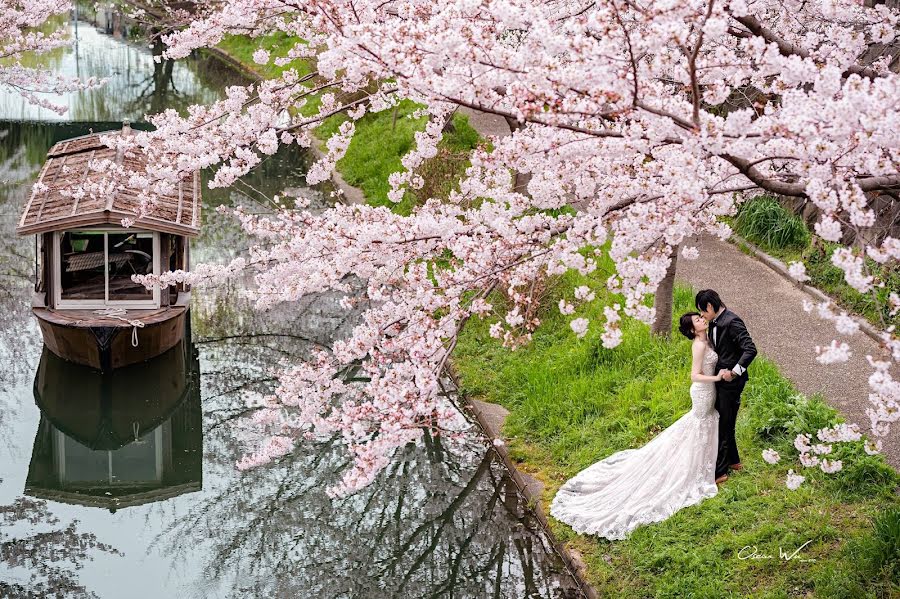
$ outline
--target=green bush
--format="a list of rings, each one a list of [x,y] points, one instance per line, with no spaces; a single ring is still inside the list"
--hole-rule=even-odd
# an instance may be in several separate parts
[[[735,219],[735,229],[737,233],[749,240],[767,249],[803,249],[809,245],[811,237],[810,233],[804,221],[783,207],[777,199],[769,196],[760,196],[741,205]]]

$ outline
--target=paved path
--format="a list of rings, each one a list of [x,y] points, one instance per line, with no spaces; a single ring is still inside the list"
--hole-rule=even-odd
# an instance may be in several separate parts
[[[457,112],[468,117],[469,123],[481,136],[486,138],[492,136],[504,137],[510,135],[511,131],[506,121],[503,117],[493,114],[486,113],[466,107],[458,107]]]
[[[806,313],[802,307],[803,299],[813,300],[807,293],[760,261],[745,254],[732,244],[708,237],[686,241],[684,245],[696,245],[700,250],[700,259],[692,261],[678,259],[676,279],[689,284],[696,289],[711,288],[718,291],[726,305],[742,317],[760,353],[777,364],[781,372],[804,394],[821,393],[827,402],[840,411],[848,422],[856,422],[864,432],[869,429],[869,420],[865,413],[869,395],[868,377],[871,371],[865,355],[881,356],[878,343],[860,331],[850,337],[839,335],[830,322],[822,320],[814,313]],[[853,356],[847,363],[824,366],[815,361],[814,346],[828,346],[833,338],[848,342]],[[883,440],[885,457],[892,466],[900,469],[900,433],[895,426],[888,438]]]
[[[761,353],[777,364],[782,374],[792,381],[800,392],[809,395],[820,393],[828,403],[840,411],[848,422],[854,422],[867,432],[869,420],[865,413],[869,395],[868,377],[871,371],[865,355],[881,356],[878,344],[870,337],[860,332],[850,337],[838,335],[832,324],[804,311],[802,307],[802,299],[814,299],[810,295],[760,261],[742,252],[730,243],[707,237],[686,241],[684,245],[695,245],[701,250],[701,259],[694,261],[679,259],[676,278],[698,289],[715,288],[729,307],[742,316]],[[504,118],[460,107],[460,112],[469,116],[469,123],[483,136],[511,134]],[[815,345],[825,346],[838,337],[849,344],[853,355],[847,363],[824,366],[815,361]],[[900,470],[900,426],[895,426],[888,438],[883,439],[883,450],[888,462]]]

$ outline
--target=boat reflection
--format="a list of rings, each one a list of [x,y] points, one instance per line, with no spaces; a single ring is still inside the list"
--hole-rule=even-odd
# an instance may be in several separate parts
[[[158,501],[202,489],[202,415],[200,398],[198,353],[191,343],[189,330],[183,342],[152,360],[104,373],[62,360],[45,347],[34,382],[34,396],[41,413],[25,488],[26,495],[58,502],[105,508],[111,510]]]

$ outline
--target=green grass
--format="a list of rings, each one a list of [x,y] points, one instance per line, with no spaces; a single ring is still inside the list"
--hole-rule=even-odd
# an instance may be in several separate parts
[[[439,154],[423,164],[419,171],[425,180],[425,187],[407,192],[403,200],[396,204],[388,199],[388,175],[403,169],[401,157],[413,149],[415,132],[425,129],[425,117],[413,119],[409,116],[421,106],[404,99],[398,104],[396,116],[389,110],[364,115],[357,123],[357,130],[344,157],[335,166],[347,182],[362,189],[368,204],[376,206],[387,206],[400,214],[409,215],[412,207],[430,197],[446,198],[449,191],[459,179],[468,164],[468,155],[481,139],[468,123],[468,117],[458,114],[453,115],[452,127],[438,145]],[[328,139],[347,117],[336,115],[323,123],[316,133],[323,139]]]
[[[222,50],[254,72],[268,78],[278,77],[285,71],[293,67],[301,77],[313,71],[314,67],[313,61],[301,60],[294,60],[283,66],[274,65],[274,59],[286,56],[288,52],[294,45],[303,41],[299,38],[285,34],[284,32],[277,31],[270,34],[256,38],[237,35],[226,35],[217,47]],[[258,48],[263,48],[269,51],[272,59],[265,65],[260,65],[254,62],[252,55]]]
[[[866,456],[859,442],[839,449],[846,468],[835,476],[795,465],[794,435],[836,423],[839,415],[819,398],[801,397],[770,361],[760,356],[753,364],[738,419],[737,438],[745,470],[733,475],[716,497],[684,509],[662,523],[638,528],[626,541],[609,542],[575,534],[568,526],[550,519],[554,534],[585,557],[589,579],[603,597],[887,597],[897,591],[897,545],[900,539],[895,511],[900,501],[895,493],[900,477],[879,457]],[[689,410],[689,342],[679,335],[668,341],[651,337],[646,326],[634,321],[624,322],[624,342],[613,351],[601,347],[597,326],[604,301],[612,301],[603,283],[612,265],[605,264],[603,271],[587,277],[567,273],[559,290],[586,283],[596,291],[599,300],[579,310],[594,321],[588,335],[579,341],[567,326],[570,319],[549,308],[530,345],[511,353],[488,335],[489,322],[470,320],[453,357],[465,394],[504,405],[510,412],[504,430],[513,459],[546,484],[543,500],[547,506],[561,483],[588,465],[619,450],[642,445]],[[816,562],[739,559],[738,552],[747,544],[777,556],[779,545],[790,552],[811,540],[797,557]],[[802,471],[808,480],[795,492],[783,485],[788,466]],[[691,289],[677,288],[675,316],[693,308]],[[784,457],[779,465],[769,465],[761,459],[761,450],[772,446]],[[558,292],[546,304],[555,307]]]
[[[760,196],[742,204],[739,209],[734,220],[734,228],[737,233],[759,245],[765,250],[802,249],[809,245],[811,236],[803,220],[784,208],[776,198],[765,196]]]

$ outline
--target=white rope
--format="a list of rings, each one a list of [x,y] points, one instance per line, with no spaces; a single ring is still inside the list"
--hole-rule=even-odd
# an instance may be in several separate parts
[[[132,332],[132,346],[137,348],[139,343],[138,338],[138,329],[145,326],[141,320],[127,318],[127,310],[123,308],[110,307],[105,309],[94,310],[93,313],[101,317],[114,318],[127,323],[133,327]]]

